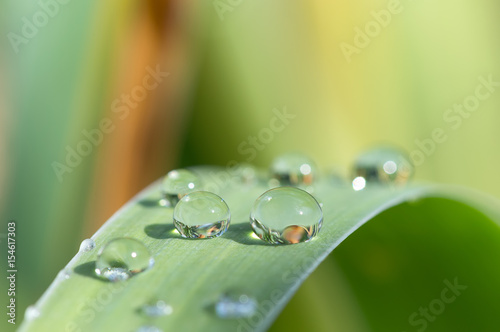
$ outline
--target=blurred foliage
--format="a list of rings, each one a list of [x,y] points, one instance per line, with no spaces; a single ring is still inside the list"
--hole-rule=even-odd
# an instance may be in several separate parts
[[[271,331],[279,331],[291,326],[296,330],[310,329],[319,331],[495,331],[500,324],[498,317],[494,312],[500,305],[499,291],[491,277],[500,275],[500,269],[497,264],[491,264],[491,257],[496,257],[500,252],[498,220],[492,221],[492,215],[486,215],[462,203],[442,198],[425,198],[412,203],[401,204],[378,215],[345,240],[305,282],[275,323]],[[459,286],[450,288],[450,284]]]
[[[462,184],[500,197],[497,170],[500,161],[498,128],[500,121],[500,91],[496,91],[454,129],[443,117],[447,110],[474,93],[480,76],[500,81],[500,47],[498,40],[500,4],[492,0],[469,2],[418,0],[401,0],[399,12],[348,63],[341,49],[342,43],[354,44],[356,26],[362,29],[374,20],[373,11],[387,10],[390,1],[352,2],[243,1],[216,8],[214,2],[156,1],[69,1],[16,53],[6,36],[10,33],[20,34],[26,17],[29,21],[40,9],[39,2],[6,0],[0,6],[0,30],[3,36],[0,49],[0,106],[4,112],[0,115],[0,204],[2,229],[9,219],[17,219],[20,244],[18,251],[20,301],[22,309],[36,300],[58,271],[76,251],[80,240],[91,235],[113,212],[142,187],[174,167],[192,164],[225,164],[230,160],[243,161],[251,155],[239,153],[239,145],[269,126],[274,109],[286,109],[296,117],[252,158],[258,165],[267,165],[275,154],[290,150],[304,150],[326,170],[338,164],[346,175],[348,165],[359,151],[378,142],[391,142],[413,151],[421,149],[416,143],[430,138],[435,128],[442,128],[447,136],[417,169],[417,178],[441,182]],[[82,131],[98,128],[101,120],[108,116],[117,127],[60,183],[52,167],[53,162],[64,162],[67,146],[74,148],[84,138]],[[148,66],[154,68],[157,64],[171,75],[122,121],[112,109],[112,102],[142,82]]]

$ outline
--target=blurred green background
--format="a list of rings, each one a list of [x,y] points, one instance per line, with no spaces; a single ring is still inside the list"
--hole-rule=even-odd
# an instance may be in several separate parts
[[[17,221],[18,300],[20,312],[37,300],[58,272],[77,251],[81,240],[89,237],[123,204],[138,191],[173,168],[199,164],[226,165],[229,161],[250,162],[266,167],[276,154],[299,149],[313,157],[325,172],[337,168],[346,176],[350,163],[361,150],[384,141],[403,147],[413,156],[419,180],[465,185],[499,197],[500,133],[500,77],[500,2],[491,0],[465,1],[303,1],[224,0],[216,1],[132,0],[86,1],[24,1],[4,0],[0,6],[0,110],[0,200],[2,235],[9,220]],[[281,127],[274,126],[278,114],[288,114]],[[87,155],[68,157],[68,151],[80,151]],[[104,119],[108,132],[101,131]]]

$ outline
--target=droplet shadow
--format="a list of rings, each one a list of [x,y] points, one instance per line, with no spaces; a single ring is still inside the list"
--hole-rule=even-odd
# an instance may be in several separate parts
[[[260,245],[271,246],[273,245],[252,236],[254,234],[249,223],[243,222],[245,223],[231,224],[226,232],[217,238],[231,240],[246,245]],[[203,239],[185,238],[180,235],[172,224],[152,224],[144,227],[144,232],[150,237],[157,239],[169,239],[169,238],[186,240],[191,241],[203,241],[214,240],[212,239]]]
[[[272,245],[258,238],[253,237],[253,230],[248,222],[242,222],[244,223],[231,224],[227,231],[221,237],[246,245],[257,245],[272,246]]]
[[[206,304],[203,307],[204,311],[211,315],[216,315],[216,304],[213,302]]]
[[[96,261],[92,261],[90,262],[84,263],[77,266],[72,270],[77,274],[84,276],[89,277],[105,282],[106,280],[100,278],[95,274]]]
[[[159,199],[145,198],[147,199],[143,199],[138,202],[141,205],[145,207],[153,207],[166,208],[166,207],[161,205]]]
[[[183,238],[176,232],[176,228],[172,225],[174,224],[169,224],[165,223],[167,224],[153,224],[149,225],[144,228],[144,232],[150,237],[157,239],[179,238]]]

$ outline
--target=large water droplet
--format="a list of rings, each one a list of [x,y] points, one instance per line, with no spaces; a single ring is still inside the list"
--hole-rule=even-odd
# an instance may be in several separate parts
[[[257,307],[257,301],[248,295],[236,292],[229,292],[222,295],[218,300],[215,305],[215,311],[217,315],[221,318],[228,319],[234,319],[248,317],[252,316],[255,314]]]
[[[98,276],[111,281],[120,281],[125,280],[138,273],[145,271],[153,266],[154,261],[145,245],[140,241],[130,238],[117,238],[106,244],[100,251],[97,258],[95,271]]]
[[[196,191],[201,189],[202,183],[200,179],[197,175],[190,171],[182,169],[178,169],[169,172],[165,177],[162,182],[162,199],[159,203],[164,206],[174,207],[183,196],[190,192]]]
[[[40,316],[40,311],[33,305],[31,305],[27,307],[25,313],[25,319],[28,321],[34,320]]]
[[[292,187],[279,187],[266,192],[257,199],[252,209],[250,217],[251,226],[256,235],[264,241],[274,244],[292,244],[309,241],[317,235],[321,228],[323,219],[323,213],[321,207],[314,197],[305,191]]]
[[[96,245],[96,243],[91,239],[86,239],[84,240],[83,240],[80,246],[79,252],[88,252],[94,249]]]
[[[173,222],[175,227],[183,237],[190,238],[210,238],[217,237],[225,233],[230,223],[230,212],[228,206],[222,198],[215,194],[204,191],[199,191],[188,194],[181,199],[175,208],[173,216]]]
[[[317,171],[315,163],[308,156],[298,153],[288,153],[275,158],[271,165],[271,175],[273,179],[270,183],[273,186],[293,186],[305,189],[312,185],[317,176]]]
[[[404,184],[414,175],[414,168],[410,163],[404,152],[388,147],[382,147],[367,151],[359,156],[355,162],[353,172],[353,180],[352,185],[355,190],[361,190],[371,183],[384,184]]]
[[[171,306],[166,303],[166,302],[160,300],[153,303],[147,304],[143,306],[140,308],[140,312],[144,315],[150,317],[157,317],[166,316],[172,314],[173,310]]]

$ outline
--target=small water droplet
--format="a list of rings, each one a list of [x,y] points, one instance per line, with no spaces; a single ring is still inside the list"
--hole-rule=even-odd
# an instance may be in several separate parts
[[[226,232],[230,222],[230,212],[228,207],[224,200],[217,195],[210,192],[203,191],[199,191],[188,194],[181,199],[174,209],[173,220],[174,225],[181,235],[186,238],[210,238],[217,237]]]
[[[28,306],[25,312],[25,319],[28,321],[34,320],[40,316],[40,311],[33,305],[29,305],[31,306]]]
[[[308,190],[315,180],[317,176],[316,164],[307,156],[300,153],[288,153],[275,158],[271,165],[271,175],[274,181],[270,181],[270,186],[276,186],[276,184],[283,186],[293,186]]]
[[[294,187],[279,187],[266,192],[257,199],[252,209],[250,217],[251,226],[256,235],[264,241],[274,244],[292,244],[309,241],[317,235],[321,228],[323,219],[323,213],[321,207],[314,197],[305,191]]]
[[[138,332],[162,332],[164,331],[155,326],[141,326],[135,331]]]
[[[196,191],[202,189],[202,183],[199,177],[194,173],[190,171],[182,169],[178,169],[169,172],[165,177],[162,182],[162,199],[159,203],[164,206],[174,207],[179,201],[183,196],[190,192]]]
[[[71,275],[71,269],[67,268],[66,268],[62,270],[61,270],[58,275],[60,278],[65,279],[69,279]]]
[[[252,165],[248,163],[240,163],[238,165],[233,173],[235,174],[236,178],[236,184],[239,184],[252,185],[256,183],[258,179],[258,176],[256,168]]]
[[[396,149],[389,147],[382,147],[367,151],[359,156],[355,162],[354,166],[353,185],[354,190],[358,191],[363,189],[371,183],[382,184],[405,184],[414,175],[414,168],[410,163],[405,153]]]
[[[255,314],[257,307],[257,301],[251,297],[245,294],[236,292],[229,292],[222,295],[218,300],[215,305],[215,311],[218,317],[226,319],[234,319],[248,317],[252,316]]]
[[[396,172],[398,168],[395,162],[391,160],[390,160],[386,162],[385,162],[383,166],[383,170],[388,174],[390,175],[395,173]]]
[[[100,251],[97,258],[95,272],[99,276],[110,281],[120,281],[125,280],[138,273],[145,271],[153,266],[154,261],[145,245],[141,242],[135,239],[129,238],[118,238],[112,240],[105,245]]]
[[[172,307],[165,302],[161,300],[148,304],[145,305],[140,308],[140,312],[144,315],[150,317],[155,317],[166,316],[172,314],[173,310]]]
[[[88,252],[92,250],[96,247],[96,244],[94,240],[90,239],[87,239],[83,240],[80,246],[79,252]]]

